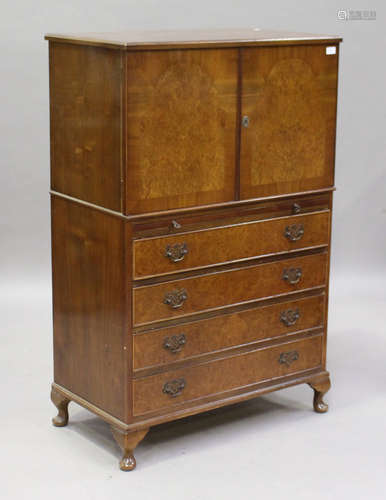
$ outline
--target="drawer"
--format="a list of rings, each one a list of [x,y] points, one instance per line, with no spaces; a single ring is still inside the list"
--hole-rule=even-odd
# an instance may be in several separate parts
[[[199,211],[189,209],[181,210],[177,213],[159,213],[155,215],[148,215],[138,216],[132,223],[133,234],[135,239],[173,234],[184,233],[201,229],[258,220],[264,220],[293,215],[297,214],[314,213],[331,208],[331,193],[316,194],[299,196],[273,200],[267,199],[253,203],[220,207],[201,207]]]
[[[210,273],[195,277],[175,280],[160,284],[135,287],[133,291],[133,320],[135,326],[189,315],[200,312],[274,296],[325,285],[327,268],[327,253],[321,253],[250,266],[218,272]]]
[[[179,325],[150,331],[134,335],[133,340],[133,366],[134,370],[166,364],[194,357],[203,354],[230,348],[284,335],[298,331],[323,326],[324,295],[310,297],[263,306]]]
[[[298,341],[284,343],[273,347],[269,347],[206,363],[192,367],[182,368],[165,373],[133,380],[133,408],[134,416],[174,406],[178,404],[213,395],[225,397],[223,393],[274,378],[282,377],[299,372],[319,367],[322,359],[322,336],[320,335]]]
[[[251,258],[258,256],[277,254],[319,246],[328,245],[330,212],[326,210],[318,213],[299,215],[266,220],[255,220],[242,223],[206,229],[160,237],[154,237],[135,240],[133,244],[133,267],[134,279],[138,279],[178,272]]]

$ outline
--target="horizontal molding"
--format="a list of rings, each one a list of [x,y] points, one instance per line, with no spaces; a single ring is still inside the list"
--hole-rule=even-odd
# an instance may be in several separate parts
[[[218,408],[228,405],[242,402],[268,393],[304,383],[315,383],[323,380],[329,377],[329,373],[321,367],[315,369],[297,373],[289,376],[262,382],[254,385],[233,390],[226,394],[219,395],[213,400],[213,396],[198,400],[191,401],[183,407],[177,410],[150,415],[133,417],[126,423],[109,414],[109,413],[63,387],[55,383],[51,384],[53,388],[64,395],[65,397],[81,406],[100,417],[108,423],[125,432],[129,432],[180,419],[193,415]]]
[[[54,382],[51,387],[63,395],[68,399],[74,402],[87,409],[101,418],[110,424],[120,429],[125,430],[127,429],[127,424],[95,405],[83,398],[60,385]]]
[[[307,191],[255,198],[251,198],[243,200],[236,200],[220,203],[175,209],[131,215],[125,215],[122,213],[108,209],[103,207],[51,189],[49,192],[51,196],[59,197],[75,203],[119,217],[132,222],[152,217],[188,214],[203,210],[215,210],[219,208],[235,207],[245,205],[267,201],[282,200],[311,195],[316,194],[320,194],[332,192],[336,190],[335,186],[332,187]]]
[[[154,50],[182,50],[207,49],[230,48],[283,46],[304,45],[304,46],[326,44],[332,45],[340,43],[344,40],[340,37],[335,37],[305,38],[294,39],[250,40],[240,40],[228,41],[224,40],[202,41],[197,41],[155,42],[129,42],[106,40],[98,40],[91,38],[76,39],[78,38],[62,35],[48,34],[43,38],[51,42],[74,45],[84,45],[131,52]]]
[[[331,187],[315,190],[304,191],[295,193],[289,193],[277,195],[273,195],[264,197],[250,198],[242,200],[234,200],[226,202],[207,205],[203,205],[155,212],[151,212],[147,213],[128,216],[128,219],[133,220],[141,220],[145,218],[156,217],[163,215],[167,216],[181,214],[193,213],[202,210],[215,210],[219,208],[235,207],[240,206],[248,205],[261,202],[268,201],[282,200],[311,195],[327,193],[335,191],[337,187],[333,186]]]
[[[107,214],[124,219],[127,218],[122,213],[112,210],[106,208],[86,201],[76,198],[50,189],[49,193],[52,197],[56,197],[64,199],[73,203],[81,205],[89,208],[95,210],[100,211]]]

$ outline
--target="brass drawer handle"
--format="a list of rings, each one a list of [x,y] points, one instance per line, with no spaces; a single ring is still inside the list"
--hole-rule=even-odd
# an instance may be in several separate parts
[[[280,316],[280,320],[288,327],[294,325],[300,317],[300,313],[298,308],[294,310],[293,309],[289,309],[281,312]]]
[[[174,245],[167,245],[165,249],[165,253],[164,255],[169,258],[170,261],[174,262],[178,262],[183,260],[186,254],[188,254],[188,248],[186,243],[185,242],[180,244],[178,243]]]
[[[289,367],[293,362],[299,359],[299,355],[298,351],[288,351],[290,352],[285,352],[281,353],[278,360],[280,364],[284,364]]]
[[[292,210],[294,214],[296,214],[300,213],[301,209],[301,207],[298,203],[294,203],[292,207]]]
[[[185,289],[176,289],[172,291],[167,293],[166,294],[164,298],[164,304],[171,306],[171,308],[175,309],[180,308],[188,297],[187,293]]]
[[[171,224],[171,228],[174,229],[180,229],[182,227],[180,223],[179,224],[176,220],[172,220]]]
[[[287,269],[284,269],[282,278],[284,281],[288,281],[288,283],[293,284],[297,284],[301,280],[302,274],[302,269],[300,268],[291,268]]]
[[[164,339],[163,346],[166,350],[170,350],[171,353],[175,354],[181,351],[184,346],[186,343],[186,339],[185,334],[180,334],[178,335],[174,335],[170,337],[165,337]]]
[[[301,222],[300,224],[293,224],[289,226],[286,226],[284,233],[284,235],[288,240],[293,241],[297,241],[301,239],[303,237],[304,233],[304,226]]]
[[[182,392],[186,385],[186,382],[184,378],[179,378],[181,379],[177,379],[170,381],[169,381],[164,384],[162,392],[165,394],[169,395],[171,397],[175,397],[179,396]]]

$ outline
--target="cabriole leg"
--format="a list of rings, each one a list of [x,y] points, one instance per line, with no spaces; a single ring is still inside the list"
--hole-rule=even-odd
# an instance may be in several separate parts
[[[133,453],[135,448],[143,439],[149,430],[149,428],[131,432],[125,432],[116,428],[111,426],[112,433],[117,443],[120,447],[123,453],[123,456],[120,462],[120,469],[123,471],[129,471],[133,470],[136,466],[136,461]]]
[[[329,377],[321,381],[313,382],[309,383],[310,387],[314,390],[314,395],[313,404],[315,412],[320,413],[326,413],[328,410],[328,404],[323,401],[323,398],[327,391],[330,389],[331,385]]]
[[[64,396],[59,392],[56,389],[52,388],[51,393],[51,399],[53,403],[58,409],[58,415],[52,419],[53,426],[62,427],[67,425],[69,416],[68,413],[68,405],[70,400]]]

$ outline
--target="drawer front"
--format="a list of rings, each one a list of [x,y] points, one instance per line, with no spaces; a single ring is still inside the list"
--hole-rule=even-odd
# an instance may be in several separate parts
[[[217,208],[202,208],[198,211],[173,213],[169,213],[153,215],[147,215],[132,222],[133,235],[135,239],[165,236],[196,231],[202,229],[214,228],[227,225],[236,225],[241,223],[272,219],[280,217],[288,217],[298,214],[316,213],[321,211],[330,209],[331,203],[331,193],[320,193],[273,200],[267,199],[253,203]]]
[[[134,279],[138,279],[198,268],[223,263],[252,258],[256,256],[267,255],[314,247],[328,244],[330,212],[326,211],[320,213],[294,216],[268,220],[252,221],[240,224],[201,230],[183,234],[141,239],[134,242],[133,257]]]
[[[297,341],[284,343],[274,347],[270,347],[207,363],[193,367],[183,368],[133,381],[133,406],[134,416],[170,407],[174,405],[204,397],[222,393],[266,380],[292,374],[321,366],[322,348],[322,335]]]
[[[174,318],[263,298],[325,285],[326,279],[327,253],[322,253],[251,266],[184,279],[171,281],[166,283],[137,287],[133,291],[133,318],[134,326]]]
[[[202,320],[134,335],[133,342],[133,364],[134,370],[171,363],[199,355],[284,335],[294,332],[322,326],[323,322],[324,300],[324,295],[277,303]]]

